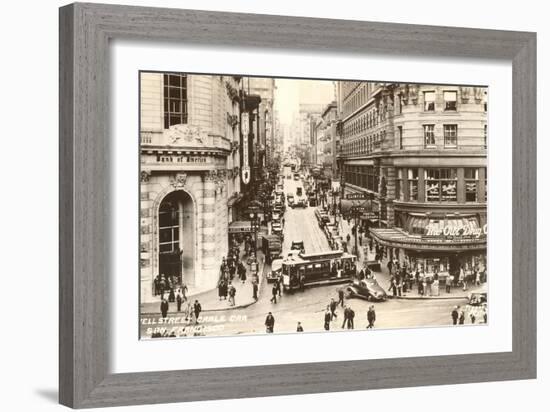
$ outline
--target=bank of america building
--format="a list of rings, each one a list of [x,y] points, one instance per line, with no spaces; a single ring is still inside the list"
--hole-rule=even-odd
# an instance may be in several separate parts
[[[228,226],[235,217],[235,203],[240,195],[239,114],[239,77],[226,76],[188,75],[179,73],[141,73],[140,86],[140,276],[142,302],[158,299],[153,293],[155,276],[163,275],[170,278],[177,284],[184,281],[192,292],[215,288],[222,258],[228,254]]]
[[[487,89],[483,87],[356,82],[338,82],[337,87],[340,122],[341,144],[338,162],[346,195],[353,193],[367,193],[372,200],[365,202],[368,211],[360,217],[364,225],[368,225],[373,239],[386,248],[389,254],[427,273],[436,272],[442,276],[458,272],[462,267],[467,275],[475,269],[483,270],[486,264],[487,220],[486,202],[487,198]]]

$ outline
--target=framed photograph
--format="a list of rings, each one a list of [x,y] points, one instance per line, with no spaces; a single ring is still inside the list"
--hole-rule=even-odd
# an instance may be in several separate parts
[[[60,8],[60,403],[75,408],[235,398],[536,378],[536,35],[532,33],[77,3]]]

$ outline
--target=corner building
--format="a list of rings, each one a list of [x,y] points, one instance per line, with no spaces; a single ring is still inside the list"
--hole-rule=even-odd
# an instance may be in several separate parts
[[[443,277],[462,268],[467,275],[475,268],[482,271],[486,266],[487,180],[486,148],[487,144],[487,89],[482,87],[356,82],[339,82],[337,89],[341,120],[342,142],[338,160],[343,176],[345,194],[368,192],[368,212],[362,216],[363,224],[369,227],[371,236],[377,243],[385,247],[388,255],[428,273],[437,273]]]
[[[214,288],[218,278],[219,265],[228,248],[228,225],[236,215],[233,206],[240,193],[239,124],[239,77],[188,75],[178,73],[142,73],[140,80],[140,275],[142,303],[154,300],[154,278],[160,274],[171,276],[177,282],[184,281],[192,292]]]

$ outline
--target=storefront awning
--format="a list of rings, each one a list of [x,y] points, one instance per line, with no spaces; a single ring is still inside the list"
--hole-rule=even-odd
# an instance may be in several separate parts
[[[398,228],[392,228],[388,229],[382,228],[372,228],[369,232],[372,238],[381,245],[397,248],[412,250],[458,252],[472,250],[486,250],[487,238],[483,236],[477,237],[464,236],[448,237],[427,236],[410,234]]]
[[[252,231],[252,226],[251,221],[234,221],[229,224],[228,229],[228,233],[232,234],[239,233],[251,233]]]
[[[369,213],[378,212],[379,208],[377,203],[373,202],[372,200],[342,199],[340,205],[340,209],[342,214],[347,215],[350,211],[352,207],[364,207],[365,213]]]

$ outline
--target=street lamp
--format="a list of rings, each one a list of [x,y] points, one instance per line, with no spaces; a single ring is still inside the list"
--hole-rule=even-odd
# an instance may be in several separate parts
[[[253,231],[254,235],[254,253],[256,257],[257,251],[257,233],[259,229],[258,218],[258,214],[255,212],[251,212],[250,211],[249,216],[251,220],[251,230]]]

